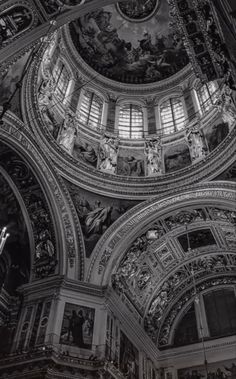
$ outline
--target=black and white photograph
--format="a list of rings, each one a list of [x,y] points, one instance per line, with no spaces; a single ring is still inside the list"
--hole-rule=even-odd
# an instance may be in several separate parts
[[[236,0],[0,0],[0,379],[236,379]]]

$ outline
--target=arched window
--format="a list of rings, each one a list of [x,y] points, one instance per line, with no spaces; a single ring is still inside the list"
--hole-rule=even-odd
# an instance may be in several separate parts
[[[192,304],[190,308],[188,310],[183,316],[178,325],[175,332],[174,343],[175,346],[179,346],[188,345],[188,344],[198,342],[199,339],[198,334],[196,318],[194,304]]]
[[[103,100],[93,92],[88,90],[87,90],[82,94],[82,99],[79,110],[79,120],[83,123],[92,127],[98,127],[101,123],[103,108]]]
[[[69,74],[64,64],[59,59],[53,71],[53,76],[55,83],[55,94],[62,102],[65,98],[66,94],[69,84],[70,78],[69,79]]]
[[[203,114],[207,112],[217,100],[217,86],[215,82],[210,82],[208,83],[203,85],[196,90],[199,102],[200,108]]]
[[[233,289],[221,289],[214,291],[212,291],[204,295],[204,301],[207,319],[209,331],[211,337],[218,337],[236,334],[236,299],[235,294]]]
[[[138,105],[132,104],[125,104],[120,108],[119,115],[119,120],[118,124],[119,136],[123,138],[131,138],[135,139],[142,138],[143,136],[144,123],[142,107]]]
[[[182,102],[180,99],[176,98],[171,98],[161,104],[160,109],[161,124],[163,129],[163,133],[166,134],[170,134],[178,131],[183,129],[185,125],[185,116]]]

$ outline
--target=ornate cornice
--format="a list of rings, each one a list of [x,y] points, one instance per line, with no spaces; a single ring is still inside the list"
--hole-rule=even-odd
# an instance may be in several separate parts
[[[118,198],[139,199],[143,199],[163,193],[169,192],[175,188],[188,186],[217,176],[227,168],[232,163],[236,148],[236,127],[231,131],[221,144],[201,160],[185,168],[170,174],[166,174],[156,177],[126,177],[114,175],[100,171],[69,155],[57,143],[47,128],[42,118],[38,105],[36,90],[38,70],[40,64],[39,60],[31,66],[28,77],[24,84],[23,93],[22,97],[26,101],[22,104],[23,110],[23,116],[26,124],[29,125],[37,140],[45,154],[51,156],[58,171],[64,178],[85,189],[93,191],[100,194]]]

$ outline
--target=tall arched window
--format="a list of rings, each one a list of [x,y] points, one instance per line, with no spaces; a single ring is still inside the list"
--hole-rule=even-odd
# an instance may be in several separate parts
[[[220,289],[215,291],[212,291],[204,295],[204,300],[207,319],[209,331],[211,337],[218,337],[230,335],[234,335],[236,332],[236,299],[234,289]]]
[[[170,134],[178,131],[183,129],[185,125],[185,117],[183,105],[181,100],[177,98],[171,98],[161,104],[160,109],[161,125],[164,130],[163,131],[164,134]]]
[[[175,346],[179,346],[188,345],[188,344],[198,342],[199,339],[198,334],[196,317],[195,312],[194,304],[192,304],[190,308],[188,310],[182,317],[177,326],[175,333],[174,340],[174,344]]]
[[[101,123],[103,108],[103,100],[93,92],[88,90],[87,90],[82,94],[82,99],[79,110],[79,120],[83,123],[92,127],[98,127]]]
[[[64,63],[59,60],[58,61],[53,71],[53,76],[55,83],[55,94],[62,102],[65,98],[66,94],[69,84],[70,78],[69,79],[69,74],[64,64]]]
[[[132,104],[126,104],[122,106],[121,107],[119,113],[119,120],[118,124],[119,136],[123,138],[131,138],[135,139],[142,138],[143,136],[144,123],[142,107],[138,105]]]
[[[217,99],[217,86],[215,82],[210,82],[203,85],[196,90],[200,106],[202,113],[206,113],[212,106],[216,101]]]

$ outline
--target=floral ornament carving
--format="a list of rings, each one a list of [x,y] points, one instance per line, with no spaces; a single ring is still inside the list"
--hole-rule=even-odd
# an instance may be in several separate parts
[[[112,252],[112,250],[108,248],[107,247],[103,253],[99,263],[98,272],[98,274],[101,274],[103,270],[106,266],[111,256]]]
[[[46,229],[40,232],[37,238],[37,242],[35,250],[35,257],[34,266],[35,276],[39,278],[43,278],[49,276],[47,275],[53,274],[57,265],[58,261],[57,262],[54,246],[52,242],[50,232]]]
[[[145,233],[143,235],[137,238],[133,244],[124,258],[121,262],[117,271],[112,277],[112,284],[113,288],[119,292],[120,292],[121,288],[121,283],[126,283],[124,282],[128,279],[130,280],[136,273],[139,269],[139,259],[147,250],[148,246],[150,243]]]
[[[234,225],[236,224],[236,211],[234,211],[223,209],[210,207],[209,210],[213,219],[216,220],[223,221],[227,221]]]
[[[202,209],[192,209],[194,210],[186,211],[182,211],[173,216],[171,216],[165,219],[165,223],[170,230],[171,230],[180,226],[187,225],[192,223],[195,221],[205,221],[206,217],[206,215]]]

